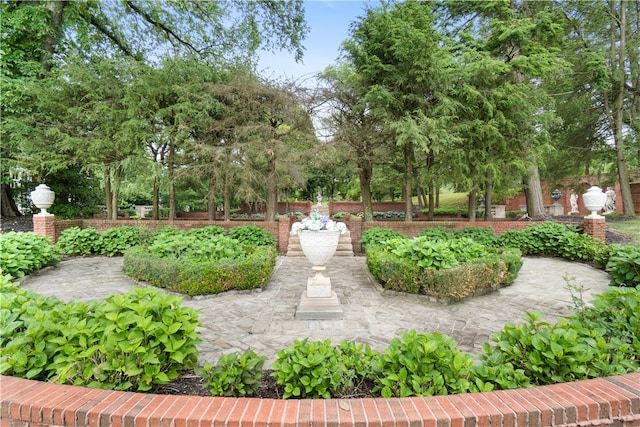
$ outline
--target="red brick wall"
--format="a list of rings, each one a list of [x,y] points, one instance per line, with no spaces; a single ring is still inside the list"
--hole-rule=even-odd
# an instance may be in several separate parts
[[[55,426],[207,426],[244,427],[258,426],[309,427],[317,426],[334,427],[353,427],[370,426],[387,427],[406,426],[461,427],[500,426],[504,427],[527,426],[551,426],[640,427],[640,372],[624,375],[524,389],[442,396],[384,399],[327,399],[291,400],[182,396],[167,396],[103,390],[40,382],[4,376],[0,376],[0,427]]]
[[[83,228],[94,227],[100,232],[116,227],[125,226],[133,226],[146,228],[152,231],[164,226],[173,227],[180,230],[184,230],[211,225],[219,226],[226,229],[243,225],[255,225],[263,228],[276,238],[279,251],[283,254],[287,249],[290,229],[293,222],[297,221],[297,217],[280,217],[276,222],[257,221],[223,221],[179,220],[174,221],[162,220],[158,221],[150,220],[108,220],[94,219],[72,220],[55,220],[55,227],[58,238],[62,230],[74,226]],[[487,227],[492,229],[496,234],[500,235],[509,230],[521,230],[535,223],[527,221],[478,221],[474,222],[466,221],[415,221],[411,222],[399,221],[383,221],[365,222],[359,217],[353,216],[343,219],[350,231],[354,253],[362,254],[360,240],[363,232],[374,227],[388,228],[397,231],[410,237],[415,237],[424,229],[430,227],[444,227],[453,230],[460,230],[466,227]],[[584,224],[585,232],[597,238],[604,239],[606,228],[606,223],[602,220],[594,226]],[[576,218],[575,224],[583,224],[582,218]]]
[[[52,243],[55,243],[57,241],[55,220],[53,215],[35,215],[32,217],[33,225],[33,230],[36,235],[41,236],[47,237],[51,238]]]

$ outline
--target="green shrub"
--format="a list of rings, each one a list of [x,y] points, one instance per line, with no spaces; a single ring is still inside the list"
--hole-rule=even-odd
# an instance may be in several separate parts
[[[470,239],[465,238],[461,238],[453,240],[441,240],[435,241],[422,236],[411,239],[396,239],[387,241],[385,245],[388,251],[396,255],[401,258],[409,260],[415,263],[419,267],[427,269],[432,268],[437,270],[450,268],[463,263],[487,257],[489,253],[486,247]]]
[[[19,278],[38,270],[45,266],[55,264],[59,261],[54,249],[49,238],[45,237],[39,236],[32,232],[9,232],[0,234],[0,275],[8,274],[16,278]]]
[[[526,313],[524,323],[506,325],[502,331],[493,335],[491,340],[496,345],[484,344],[483,352],[480,356],[481,364],[489,368],[511,365],[517,370],[521,370],[527,378],[523,384],[514,384],[519,387],[530,384],[541,385],[621,374],[637,368],[630,356],[634,351],[632,347],[617,337],[607,335],[606,330],[599,328],[591,329],[589,325],[575,318],[569,320],[561,319],[554,325],[541,321],[541,313]]]
[[[242,245],[257,246],[276,246],[276,239],[268,232],[262,228],[254,225],[242,226],[234,227],[229,230],[229,236],[234,239],[238,240]]]
[[[400,233],[390,229],[379,227],[374,227],[363,232],[361,238],[361,242],[363,251],[365,251],[369,248],[375,245],[384,244],[387,240],[399,238],[407,238],[406,236]]]
[[[571,260],[594,261],[602,249],[603,244],[590,236],[578,233],[577,228],[572,225],[565,225],[552,222],[545,222],[538,224],[533,224],[524,230],[516,231],[511,230],[505,233],[498,238],[497,244],[506,247],[514,247],[520,249],[524,255],[556,256]]]
[[[263,246],[246,253],[242,252],[242,257],[218,259],[213,258],[201,259],[192,256],[180,258],[174,257],[161,257],[149,252],[142,247],[133,247],[124,253],[123,270],[127,275],[161,288],[187,295],[194,295],[215,294],[233,289],[254,289],[262,287],[268,280],[275,264],[277,254],[275,248],[270,246]],[[225,235],[220,237],[228,239]]]
[[[180,305],[180,299],[150,289],[133,291],[124,295],[112,295],[104,303],[92,302],[88,303],[72,302],[66,303],[19,289],[5,290],[0,301],[0,346],[4,349],[0,358],[0,374],[99,388],[124,390],[147,391],[158,385],[167,383],[179,376],[180,371],[195,366],[198,354],[196,346],[199,342],[196,329],[199,325],[197,311]]]
[[[236,258],[244,256],[244,252],[239,242],[224,234],[216,234],[206,235],[200,232],[182,232],[168,233],[155,235],[152,241],[148,247],[149,252],[154,255],[161,258],[180,258],[198,260],[218,260],[228,258]]]
[[[340,397],[354,394],[360,387],[370,372],[370,365],[374,355],[369,347],[351,342],[344,341],[337,347],[332,346],[330,340],[309,342],[306,338],[305,340],[294,340],[294,345],[279,351],[277,359],[273,364],[277,384],[284,385],[283,398],[295,397],[302,398],[321,398]]]
[[[485,247],[471,240],[464,238],[458,240],[440,241],[427,240],[424,236],[411,240],[388,240],[386,246],[375,246],[367,252],[367,266],[372,274],[385,288],[402,292],[419,293],[445,300],[457,301],[472,295],[485,292],[501,285],[507,285],[512,283],[522,265],[522,260],[517,250],[497,250]]]
[[[86,256],[99,253],[101,244],[101,240],[100,235],[96,229],[92,227],[82,229],[78,227],[72,227],[62,231],[62,232],[56,243],[56,247],[59,252],[66,255],[75,256]]]
[[[226,235],[227,231],[223,227],[217,226],[213,226],[209,226],[194,228],[190,230],[185,232],[187,234],[197,239],[208,239],[213,236],[220,235]],[[171,230],[170,228],[165,228],[166,231]]]
[[[611,275],[612,279],[610,284],[614,286],[640,287],[640,247],[634,246],[611,245],[608,258],[606,264],[605,270]]]
[[[206,362],[203,367],[195,369],[196,373],[204,378],[208,388],[212,396],[241,397],[249,397],[254,396],[261,385],[263,365],[267,358],[263,356],[259,356],[250,349],[239,355],[238,353],[224,354],[215,365]]]
[[[498,237],[492,229],[483,227],[466,227],[461,230],[456,232],[455,235],[456,238],[467,238],[471,239],[480,244],[491,247],[495,247],[498,241]]]
[[[436,333],[418,334],[413,330],[401,335],[401,339],[395,337],[385,351],[374,358],[372,365],[372,375],[375,381],[374,392],[379,391],[384,398],[397,397],[441,395],[455,393],[462,393],[476,390],[471,382],[471,368],[474,363],[473,358],[468,354],[456,349],[457,343],[449,336]]]
[[[427,227],[420,232],[417,237],[423,237],[429,240],[439,241],[444,240],[451,240],[455,238],[455,231],[451,230],[444,227]]]
[[[118,255],[122,255],[126,249],[142,244],[149,237],[149,232],[141,228],[128,226],[124,226],[122,227],[112,228],[100,233],[99,239],[99,243],[96,244],[96,252],[101,255],[111,256]]]

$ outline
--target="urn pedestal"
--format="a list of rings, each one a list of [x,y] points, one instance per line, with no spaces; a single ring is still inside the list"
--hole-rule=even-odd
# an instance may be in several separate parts
[[[326,270],[326,265],[335,253],[341,232],[337,230],[322,230],[318,231],[302,230],[298,232],[303,253],[312,266],[314,274],[308,278],[306,290],[302,294],[301,299],[296,311],[296,319],[303,320],[324,320],[339,319],[343,317],[343,311],[336,293],[331,288],[331,279],[323,274]]]

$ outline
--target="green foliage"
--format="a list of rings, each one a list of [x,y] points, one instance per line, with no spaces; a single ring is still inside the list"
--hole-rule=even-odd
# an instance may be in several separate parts
[[[427,227],[420,232],[417,237],[423,237],[429,240],[439,241],[440,240],[451,240],[455,238],[455,232],[451,230],[444,227]]]
[[[400,233],[386,228],[378,227],[374,227],[363,232],[361,238],[361,242],[363,251],[375,245],[384,244],[387,240],[399,238],[408,238]]]
[[[519,387],[531,384],[542,385],[625,373],[637,368],[638,364],[633,355],[636,350],[616,336],[609,336],[603,328],[591,328],[593,323],[582,322],[579,318],[561,319],[554,325],[541,321],[541,313],[526,313],[524,322],[517,325],[511,324],[506,325],[504,330],[491,336],[495,346],[484,343],[483,352],[480,356],[481,364],[489,369],[500,367],[504,365],[512,365],[515,370],[521,370],[528,379],[520,383],[511,384]]]
[[[437,270],[450,268],[463,263],[476,260],[487,257],[490,254],[486,247],[468,238],[459,238],[455,240],[441,240],[437,241],[431,240],[425,237],[417,237],[413,239],[404,239],[390,240],[386,242],[386,247],[389,252],[403,259],[409,260],[414,263],[419,267],[427,269],[432,268]]]
[[[234,239],[238,240],[242,245],[259,246],[276,246],[276,239],[268,232],[262,228],[254,225],[249,226],[244,226],[234,227],[229,230],[229,236]]]
[[[412,239],[387,240],[385,244],[372,247],[367,253],[367,265],[373,276],[386,288],[402,292],[420,293],[446,300],[457,301],[469,296],[512,283],[522,265],[522,260],[518,251],[488,248],[467,238],[448,240],[429,240],[423,236]]]
[[[207,230],[199,229],[194,229],[188,232],[177,231],[172,233],[166,232],[154,235],[152,241],[148,247],[148,251],[155,256],[162,258],[181,258],[197,260],[218,260],[228,258],[236,258],[244,256],[244,252],[238,241],[224,234],[216,233],[207,233]]]
[[[330,340],[310,342],[306,339],[295,340],[293,346],[278,351],[278,357],[272,366],[275,370],[274,375],[277,379],[277,383],[285,386],[283,398],[295,397],[300,398],[321,398],[340,397],[353,394],[360,386],[370,372],[372,359],[374,354],[369,347],[344,341],[337,347],[332,346]]]
[[[379,391],[384,398],[397,397],[440,395],[469,392],[475,390],[473,385],[470,381],[471,375],[471,368],[474,363],[472,357],[456,348],[456,342],[449,336],[436,333],[418,334],[413,330],[401,335],[400,339],[394,338],[385,351],[375,358],[372,367],[372,375],[375,379],[374,391]]]
[[[213,258],[201,259],[192,256],[180,258],[167,256],[161,257],[149,252],[144,247],[135,247],[128,250],[124,253],[123,271],[130,276],[161,288],[187,295],[194,295],[215,294],[233,289],[255,289],[263,286],[268,280],[275,264],[277,254],[275,248],[270,246],[263,246],[242,254],[239,258],[227,258],[217,259]]]
[[[199,326],[197,310],[181,306],[178,298],[149,289],[133,291],[124,295],[112,295],[103,303],[94,302],[86,303],[72,302],[66,303],[19,289],[3,289],[0,305],[0,346],[4,349],[0,361],[0,374],[99,388],[141,391],[151,390],[154,386],[167,383],[179,376],[180,371],[195,366],[198,353],[196,346],[200,341],[195,330]]]
[[[455,233],[456,238],[467,238],[471,239],[480,244],[491,247],[496,247],[498,240],[498,236],[494,233],[492,229],[483,227],[472,227],[468,226]]]
[[[571,260],[593,261],[604,244],[587,235],[578,233],[575,226],[569,226],[552,222],[531,225],[524,230],[516,231],[509,230],[497,239],[497,245],[508,247],[515,247],[521,250],[524,255],[556,256]]]
[[[149,238],[149,232],[141,228],[128,226],[112,228],[100,233],[93,227],[82,229],[78,227],[73,227],[63,230],[56,244],[56,249],[62,254],[74,256],[103,255],[109,256],[122,255],[125,250],[133,246],[139,245]]]
[[[100,239],[100,235],[96,229],[92,227],[82,229],[78,227],[72,227],[67,229],[63,230],[56,244],[56,247],[59,252],[66,255],[77,256],[85,256],[99,253],[99,249],[101,245]]]
[[[241,397],[249,397],[254,396],[261,385],[262,374],[262,370],[266,357],[258,355],[250,349],[239,355],[238,353],[224,354],[215,365],[206,362],[203,367],[194,369],[197,374],[205,378],[207,386],[212,396]]]
[[[100,254],[108,256],[121,255],[130,247],[139,245],[144,242],[149,235],[149,232],[138,227],[124,226],[106,230],[100,234],[99,242],[96,246],[100,248],[96,251]]]
[[[640,287],[640,246],[633,246],[611,245],[609,248],[609,255],[605,269],[612,276],[611,285],[617,286]]]
[[[8,274],[14,277],[18,278],[38,270],[45,266],[57,263],[59,259],[54,250],[49,238],[38,236],[32,232],[20,233],[14,232],[0,233],[0,275]]]

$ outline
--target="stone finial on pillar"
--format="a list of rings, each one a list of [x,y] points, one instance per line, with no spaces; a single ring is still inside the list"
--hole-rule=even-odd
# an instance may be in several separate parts
[[[52,242],[54,244],[56,240],[55,229],[55,222],[54,215],[47,212],[47,209],[50,208],[54,201],[55,197],[55,193],[45,184],[39,184],[31,194],[31,199],[35,206],[42,211],[38,214],[33,215],[33,230],[36,235],[50,237]]]

